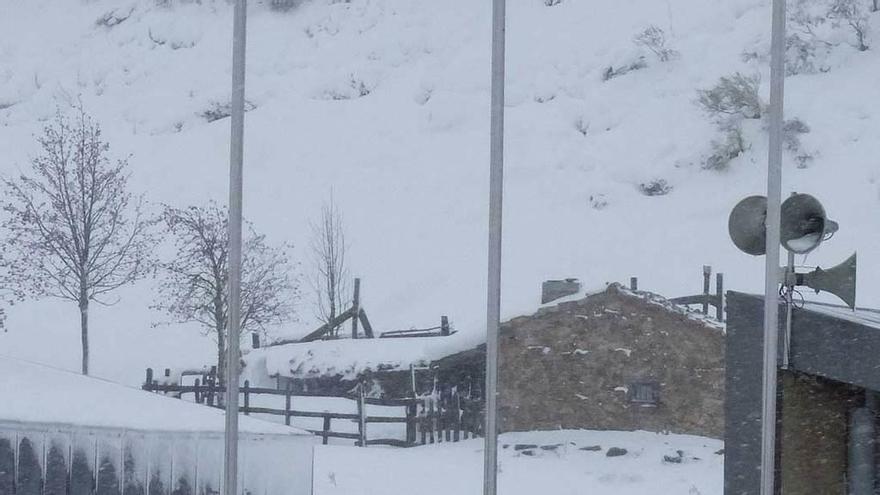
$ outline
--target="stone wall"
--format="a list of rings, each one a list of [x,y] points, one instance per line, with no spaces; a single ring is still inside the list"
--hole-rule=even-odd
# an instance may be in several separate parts
[[[724,363],[722,330],[683,314],[679,309],[647,294],[632,294],[612,284],[606,291],[580,300],[542,309],[534,315],[515,318],[502,325],[499,375],[501,431],[548,429],[575,429],[644,430],[695,434],[721,438],[723,434]],[[635,382],[654,382],[659,387],[659,400],[655,407],[631,402],[629,387]]]
[[[847,471],[847,423],[849,410],[858,405],[859,393],[852,386],[802,374],[779,370],[782,389],[781,422],[781,459],[780,464],[782,492],[788,495],[808,495],[820,493],[824,495],[845,495],[847,491],[846,475]]]

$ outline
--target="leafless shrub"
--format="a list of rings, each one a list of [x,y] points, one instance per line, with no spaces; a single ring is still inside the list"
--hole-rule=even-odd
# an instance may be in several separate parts
[[[816,67],[819,63],[819,53],[821,51],[827,54],[828,47],[798,34],[792,34],[786,38],[786,60],[785,67],[786,75],[789,76],[800,74],[809,74],[824,71],[828,69],[822,66]]]
[[[196,41],[170,41],[164,38],[162,38],[154,34],[151,29],[148,29],[148,36],[151,41],[157,46],[166,46],[174,50],[192,48],[197,45]]]
[[[639,57],[637,60],[623,65],[616,68],[613,66],[608,66],[603,72],[602,81],[606,82],[612,79],[626,74],[633,71],[643,69],[647,67],[647,63],[645,62],[644,57]]]
[[[869,21],[867,15],[863,12],[861,4],[858,0],[833,0],[828,12],[828,16],[838,25],[844,23],[850,27],[856,36],[856,43],[855,47],[860,51],[865,51],[869,49],[867,42],[868,28]]]
[[[299,0],[271,0],[270,8],[275,11],[285,12],[290,10],[294,8],[299,4]]]
[[[581,135],[586,136],[588,135],[590,127],[590,123],[582,117],[580,117],[575,121],[574,126],[575,128]]]
[[[714,87],[706,90],[699,90],[697,103],[703,110],[716,119],[726,119],[732,116],[737,116],[748,119],[761,119],[762,111],[764,106],[759,95],[759,88],[760,80],[759,75],[747,76],[738,72],[730,76],[721,77]]]
[[[811,45],[816,56],[821,55],[820,47],[826,51],[837,44],[827,40],[833,39],[833,31],[843,26],[847,26],[855,35],[854,47],[861,51],[868,50],[869,19],[864,11],[861,0],[796,0],[789,9],[788,21],[792,35],[798,38],[801,45]]]
[[[589,197],[589,202],[592,209],[599,210],[603,210],[608,206],[609,202],[606,195],[602,193],[597,193]]]
[[[660,196],[665,195],[672,191],[673,186],[664,179],[660,178],[661,179],[656,179],[643,183],[639,184],[639,189],[641,193],[647,196]]]
[[[135,9],[133,6],[125,10],[117,9],[113,9],[106,12],[99,17],[95,22],[96,26],[111,28],[116,26],[122,23],[131,17]]]
[[[326,99],[341,101],[359,98],[367,96],[374,90],[374,86],[368,83],[362,79],[357,77],[353,74],[350,74],[349,78],[344,87],[340,89],[334,88],[324,91],[323,96]]]
[[[786,150],[796,153],[801,152],[801,146],[800,135],[805,134],[810,132],[810,127],[798,117],[793,119],[787,120],[783,123],[783,144]]]
[[[727,169],[731,161],[741,155],[746,150],[746,142],[743,136],[742,129],[738,124],[727,128],[721,140],[712,141],[711,146],[712,152],[703,165],[703,169],[719,171]]]
[[[209,108],[201,112],[199,115],[209,123],[229,117],[231,114],[231,103],[227,102],[222,103],[215,101],[210,104]],[[246,100],[244,104],[244,108],[246,112],[255,109],[256,105],[251,102]]]
[[[667,46],[667,41],[665,33],[661,28],[651,25],[634,37],[634,42],[637,46],[641,46],[646,48],[653,52],[661,62],[666,62],[680,56],[679,52]]]

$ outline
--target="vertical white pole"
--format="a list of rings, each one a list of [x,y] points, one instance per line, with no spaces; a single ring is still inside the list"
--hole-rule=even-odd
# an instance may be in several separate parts
[[[500,318],[503,182],[504,106],[505,50],[505,18],[506,0],[493,0],[492,23],[490,139],[490,182],[487,305],[486,389],[484,476],[484,495],[495,495],[497,491],[497,403],[498,339]]]
[[[236,495],[238,483],[238,430],[240,299],[241,267],[242,209],[244,105],[245,74],[246,20],[247,0],[236,0],[234,14],[231,126],[228,243],[229,289],[228,300],[229,308],[227,344],[226,410],[224,490],[225,495]]]
[[[768,172],[767,195],[765,289],[764,322],[764,352],[761,478],[761,495],[774,495],[775,471],[777,369],[778,338],[779,332],[778,311],[780,275],[779,263],[780,247],[782,132],[783,122],[785,34],[785,0],[772,0],[772,21],[770,90]]]

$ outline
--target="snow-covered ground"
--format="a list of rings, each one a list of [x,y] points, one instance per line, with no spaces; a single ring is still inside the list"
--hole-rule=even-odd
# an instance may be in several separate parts
[[[500,436],[499,466],[499,492],[508,495],[531,495],[542,493],[581,495],[720,495],[722,491],[723,456],[721,441],[699,437],[638,432],[564,431],[511,433]],[[405,449],[369,448],[322,446],[315,448],[314,495],[393,495],[415,493],[422,495],[482,494],[483,443],[480,439],[453,443],[445,443]],[[611,448],[626,449],[625,455],[608,457]]]
[[[538,0],[509,1],[503,314],[508,317],[535,309],[543,279],[578,276],[590,289],[637,274],[642,287],[669,296],[698,292],[703,263],[725,272],[728,288],[755,292],[763,289],[763,259],[740,254],[726,236],[727,214],[740,197],[764,191],[766,143],[759,124],[746,130],[749,148],[723,173],[700,168],[718,131],[694,103],[697,91],[736,71],[762,74],[762,93],[766,100],[770,11],[765,0],[616,0],[564,1],[550,8]],[[263,1],[250,3],[247,98],[256,106],[246,118],[245,213],[273,242],[292,241],[305,278],[309,226],[332,191],[345,214],[353,274],[363,278],[363,302],[377,331],[430,326],[446,313],[459,333],[484,331],[487,204],[490,2],[413,0],[309,0],[287,13],[272,12]],[[0,1],[0,174],[24,171],[37,148],[33,136],[58,107],[79,99],[102,123],[116,157],[131,156],[132,187],[151,201],[179,206],[227,198],[229,120],[207,121],[199,114],[229,100],[232,6],[227,2],[83,1]],[[784,188],[816,194],[842,228],[838,234],[805,262],[830,267],[858,249],[861,260],[873,260],[880,248],[880,174],[876,120],[880,118],[879,49],[861,52],[842,44],[829,60],[829,72],[788,78],[786,116],[802,118],[812,130],[801,139],[816,158],[809,168],[799,170],[786,155]],[[202,366],[213,359],[213,343],[194,326],[151,327],[163,318],[150,310],[153,280],[117,292],[118,303],[91,311],[93,373],[134,385],[142,381],[143,368]],[[47,299],[11,308],[7,333],[0,333],[2,352],[74,370],[79,366],[78,314],[75,305]],[[663,28],[680,57],[664,64],[632,43],[632,37],[652,23]],[[878,305],[880,263],[859,266],[859,304]],[[308,291],[299,305],[300,321],[274,332],[299,335],[315,326]],[[603,83],[604,68],[625,63],[644,53],[649,67]],[[664,179],[674,188],[664,196],[643,196],[638,185],[656,179]],[[110,28],[95,22],[113,9],[122,22]],[[879,39],[880,17],[872,13],[869,39]]]

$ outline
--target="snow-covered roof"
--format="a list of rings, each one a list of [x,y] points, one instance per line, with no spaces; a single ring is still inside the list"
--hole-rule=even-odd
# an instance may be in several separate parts
[[[271,346],[251,351],[244,358],[247,364],[246,373],[252,378],[262,374],[295,378],[304,378],[324,376],[337,376],[344,379],[353,379],[367,371],[391,371],[407,369],[411,366],[424,366],[445,357],[486,344],[483,332],[466,332],[443,337],[356,339],[345,339],[318,341]],[[616,283],[597,290],[583,290],[575,294],[541,305],[539,311],[557,307],[564,303],[581,300],[602,293],[612,288],[622,295],[639,299],[715,328],[723,328],[723,323],[679,305],[657,294],[644,291],[632,291]]]
[[[269,376],[277,375],[298,378],[325,376],[338,376],[344,379],[353,379],[367,371],[389,371],[407,369],[411,366],[424,366],[443,357],[475,347],[484,341],[484,337],[476,331],[441,337],[350,339],[329,340],[271,346],[253,351],[244,357],[250,370],[265,369]]]
[[[128,387],[115,383],[0,355],[0,390],[4,390],[4,398],[0,402],[0,422],[34,423],[66,426],[120,429],[150,432],[223,432],[225,424],[224,411]],[[305,431],[243,416],[240,419],[240,432],[245,434],[308,435]]]
[[[544,310],[557,307],[565,303],[582,300],[612,290],[621,295],[639,299],[653,305],[662,307],[668,311],[682,315],[711,327],[718,328],[725,328],[724,323],[694,310],[685,305],[678,304],[663,296],[653,292],[642,290],[632,290],[619,283],[608,283],[604,288],[587,290],[583,289],[577,293],[542,304],[539,308]]]
[[[860,308],[850,309],[849,307],[812,301],[805,301],[803,307],[807,310],[831,316],[874,328],[880,329],[880,310],[868,308]]]

